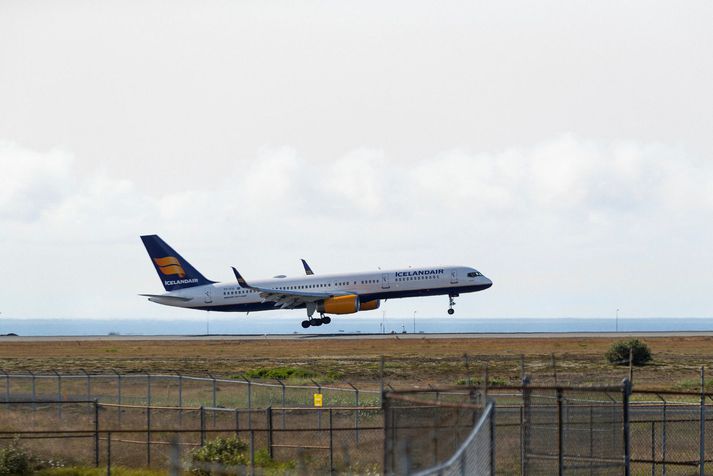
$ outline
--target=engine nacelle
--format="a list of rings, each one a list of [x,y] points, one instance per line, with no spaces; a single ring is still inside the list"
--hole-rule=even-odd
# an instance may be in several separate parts
[[[340,314],[349,314],[361,311],[373,310],[379,308],[380,304],[380,300],[374,300],[361,303],[358,296],[354,295],[349,295],[347,296],[339,296],[325,300],[317,305],[317,310],[319,313]]]
[[[360,306],[360,311],[365,311],[378,309],[380,306],[380,300],[376,299],[377,300],[365,301],[367,302],[362,302]]]

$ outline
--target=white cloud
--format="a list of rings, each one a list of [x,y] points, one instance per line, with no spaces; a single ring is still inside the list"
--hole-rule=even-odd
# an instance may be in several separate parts
[[[127,178],[80,171],[69,152],[37,152],[13,143],[0,142],[0,167],[3,171],[0,193],[0,227],[2,235],[3,290],[12,290],[4,305],[17,315],[48,316],[57,313],[82,317],[135,314],[160,316],[167,311],[132,297],[138,292],[159,287],[136,236],[145,233],[160,233],[169,241],[188,245],[201,261],[188,257],[208,275],[227,279],[227,265],[244,263],[251,274],[298,271],[296,260],[306,252],[323,272],[451,261],[479,266],[496,280],[496,286],[485,293],[460,299],[460,312],[478,315],[598,315],[609,299],[622,300],[642,315],[673,312],[701,313],[707,301],[699,287],[675,300],[688,303],[688,311],[662,304],[659,292],[661,275],[651,274],[652,259],[673,270],[689,255],[698,254],[698,263],[687,265],[688,279],[706,280],[713,258],[695,250],[711,232],[713,165],[687,156],[678,148],[657,144],[618,143],[601,144],[568,135],[530,148],[512,148],[495,153],[473,153],[463,150],[445,151],[425,160],[398,163],[380,150],[362,147],[326,164],[310,161],[291,148],[262,149],[252,159],[235,162],[232,168],[216,171],[215,182],[159,194],[144,190]],[[425,312],[438,312],[444,304],[436,298],[415,303],[388,303],[396,312],[418,306]],[[604,271],[615,267],[628,270],[619,277]],[[69,279],[57,281],[57,273],[37,270],[59,270]],[[691,243],[686,251],[675,247],[681,242]],[[46,299],[34,299],[38,286]],[[577,303],[571,310],[555,303]]]

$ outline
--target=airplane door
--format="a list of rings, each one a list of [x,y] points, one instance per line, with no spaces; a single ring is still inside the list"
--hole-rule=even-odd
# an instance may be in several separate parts
[[[204,303],[208,304],[213,302],[212,297],[212,290],[211,288],[207,288],[204,294],[205,297],[204,302]]]
[[[454,271],[451,271],[451,279],[450,283],[453,284],[457,284],[458,282],[458,275],[456,270],[452,270]]]
[[[381,287],[383,289],[389,289],[390,287],[389,278],[388,273],[384,273],[382,274]]]

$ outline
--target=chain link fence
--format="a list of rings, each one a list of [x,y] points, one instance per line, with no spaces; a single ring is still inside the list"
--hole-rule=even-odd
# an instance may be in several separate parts
[[[252,380],[245,377],[233,378],[202,377],[182,375],[148,374],[62,374],[57,372],[45,373],[7,373],[0,370],[0,400],[60,400],[83,399],[89,401],[96,399],[103,403],[184,406],[202,406],[237,408],[265,408],[269,406],[312,406],[314,393],[323,394],[324,405],[341,406],[380,406],[380,390],[360,389],[348,383],[344,386],[322,385],[314,381],[312,385],[292,385],[278,379],[270,382]]]
[[[384,396],[384,474],[409,474],[435,467],[447,461],[460,450],[479,422],[486,408],[479,393],[474,391],[429,389],[386,392]],[[474,442],[485,444],[488,449],[492,440],[488,438],[477,438]],[[478,453],[477,448],[475,451],[463,451],[464,456]],[[471,464],[470,468],[474,469],[475,465]]]
[[[5,446],[18,437],[25,448],[45,459],[61,459],[70,464],[168,468],[171,452],[176,453],[183,466],[190,451],[219,436],[235,435],[248,445],[251,455],[268,455],[274,461],[290,462],[307,473],[336,472],[406,474],[438,468],[445,474],[462,463],[453,459],[455,454],[473,468],[472,458],[483,464],[486,441],[490,440],[498,474],[713,474],[713,394],[705,392],[626,390],[626,385],[593,387],[553,385],[531,385],[527,378],[518,386],[462,386],[413,391],[388,391],[382,409],[380,392],[349,387],[276,383],[176,375],[0,374],[0,445]],[[492,432],[484,422],[475,435],[472,430],[483,420],[489,402],[496,406],[486,417],[495,424]],[[314,394],[321,394],[324,407],[314,407]]]
[[[24,449],[44,461],[61,461],[63,465],[87,466],[168,468],[176,458],[183,464],[189,461],[189,452],[218,437],[236,437],[247,445],[248,467],[258,467],[266,461],[285,462],[309,472],[380,472],[383,449],[383,416],[380,407],[272,408],[246,410],[206,407],[168,407],[105,403],[94,401],[25,401],[0,402],[0,440],[5,440],[4,446],[11,440],[19,440]]]

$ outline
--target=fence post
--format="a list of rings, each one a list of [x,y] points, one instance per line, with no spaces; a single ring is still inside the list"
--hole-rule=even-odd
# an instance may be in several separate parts
[[[5,379],[5,401],[9,403],[10,397],[10,378],[9,374],[5,371],[4,370],[0,370],[4,375]]]
[[[383,385],[382,386],[382,390],[380,398],[383,418],[384,438],[384,449],[383,472],[384,475],[388,475],[392,473],[392,469],[387,465],[392,459],[392,442],[389,436],[389,428],[388,421],[389,423],[390,412],[388,400],[384,398]]]
[[[178,405],[179,407],[183,407],[183,378],[182,374],[178,373]]]
[[[358,447],[359,443],[360,433],[359,431],[360,421],[360,415],[359,404],[360,406],[359,397],[359,389],[349,382],[346,383],[353,388],[355,392],[355,440]]]
[[[662,448],[662,476],[666,476],[666,464],[667,456],[666,452],[667,434],[667,402],[664,398],[657,394],[660,400],[661,399],[663,403],[662,412],[662,440],[661,444]]]
[[[630,347],[629,350],[628,372],[628,379],[630,384],[633,384],[633,347]]]
[[[651,453],[652,467],[651,465],[652,476],[656,476],[656,460],[655,455],[656,457],[655,450],[655,421],[651,421]]]
[[[527,464],[529,447],[530,417],[531,405],[530,398],[531,391],[528,387],[529,383],[529,379],[526,375],[522,380],[522,391],[523,405],[521,413],[521,475],[526,476],[528,473],[528,462]]]
[[[86,377],[86,383],[87,401],[91,401],[92,400],[91,395],[91,382],[90,375],[83,369],[79,369]]]
[[[94,403],[94,439],[95,467],[99,468],[99,453],[100,449],[99,426],[99,412],[98,399],[95,399],[93,403]]]
[[[525,370],[525,358],[524,354],[520,354],[520,375],[521,381],[526,377]]]
[[[116,402],[118,406],[117,408],[118,416],[117,420],[119,427],[121,426],[122,412],[121,403],[122,405],[122,377],[120,373],[114,369],[112,369],[117,378],[117,395]]]
[[[217,408],[217,391],[216,378],[209,372],[207,373],[212,381],[211,392],[212,390],[212,403],[211,407],[214,409],[211,411],[212,415],[212,424],[214,429],[216,426],[216,412],[215,408]]]
[[[180,476],[182,470],[180,460],[180,450],[178,440],[174,437],[170,443],[169,458],[169,476]]]
[[[334,466],[333,453],[333,409],[329,407],[329,454],[330,474],[334,474],[335,470]]]
[[[111,444],[112,434],[109,430],[109,432],[107,432],[107,476],[111,476]]]
[[[464,353],[463,358],[464,356],[464,362],[466,373],[466,385],[470,387],[472,384],[471,375],[469,365],[469,357],[467,353]]]
[[[35,402],[36,400],[36,377],[34,373],[30,370],[28,370],[31,376],[31,389],[32,397],[31,399],[33,403],[32,402],[32,406],[33,412],[36,408]]]
[[[623,435],[624,453],[624,466],[625,464],[624,472],[625,476],[630,476],[630,433],[629,410],[629,399],[631,392],[631,383],[628,379],[624,379],[622,386]]]
[[[496,415],[495,416],[496,408],[495,403],[493,400],[490,405],[490,447],[490,475],[495,476],[496,472],[496,419],[495,421]]]
[[[248,410],[247,414],[248,418],[248,429],[251,433],[250,432],[251,441],[254,437],[252,430],[252,409],[251,386],[251,381],[243,373],[241,376],[247,383],[247,396]],[[254,452],[252,446],[251,447],[251,456]],[[251,463],[252,465],[252,460]]]
[[[590,473],[592,473],[593,467],[593,458],[594,436],[594,432],[593,428],[594,426],[593,411],[593,407],[590,403],[589,410],[589,456],[590,460],[589,464],[590,468]]]
[[[558,438],[557,443],[558,465],[558,472],[559,476],[563,476],[564,472],[563,429],[564,424],[563,417],[563,393],[561,387],[556,387],[557,413],[557,418]]]
[[[240,429],[240,410],[236,408],[235,411],[235,433],[236,439],[239,435]]]
[[[151,465],[151,407],[147,405],[146,409],[147,425],[147,439],[146,443],[147,459],[147,465],[150,469]]]
[[[208,374],[212,381],[212,407],[215,408],[217,407],[217,385],[216,378],[210,373],[208,373]]]
[[[255,449],[254,434],[254,430],[250,429],[250,461],[251,475],[255,475]],[[252,415],[249,412],[249,419],[251,420]]]
[[[700,476],[704,476],[705,470],[705,373],[704,366],[700,366],[701,391],[700,396],[700,413],[699,418],[700,422],[699,437],[699,472]]]
[[[273,378],[281,385],[282,395],[282,430],[285,430],[286,426],[286,409],[285,411],[286,403],[286,387],[283,381],[278,378]]]
[[[380,381],[380,400],[381,398],[380,404],[383,408],[384,401],[383,403],[384,389],[384,356],[382,355],[381,354],[379,367]]]
[[[150,373],[146,373],[147,379],[147,404],[150,406],[152,403],[152,394],[151,389],[152,391],[151,384],[151,375]]]
[[[487,404],[488,398],[489,375],[489,364],[487,360],[485,363],[484,369],[483,380],[483,400],[485,404]]]
[[[272,460],[273,457],[273,434],[272,411],[272,406],[268,406],[266,409],[267,436],[267,443],[269,455]]]
[[[559,384],[558,383],[558,379],[556,363],[556,358],[554,353],[552,353],[551,356],[551,362],[553,374],[554,382],[555,385]]]
[[[320,407],[317,411],[318,423],[318,430],[321,431],[321,418],[322,412]],[[322,394],[322,389],[321,385],[314,380],[310,378],[310,379],[315,385],[319,394]]]
[[[202,404],[199,409],[200,432],[200,445],[201,447],[205,446],[205,423],[204,408]]]
[[[55,370],[51,371],[56,375],[57,379],[57,402],[58,400],[57,409],[57,416],[61,421],[62,415],[62,394],[61,375]]]
[[[179,411],[178,415],[179,419],[179,427],[183,430],[182,420],[183,422],[183,377],[181,373],[177,373],[178,381],[178,403]]]

